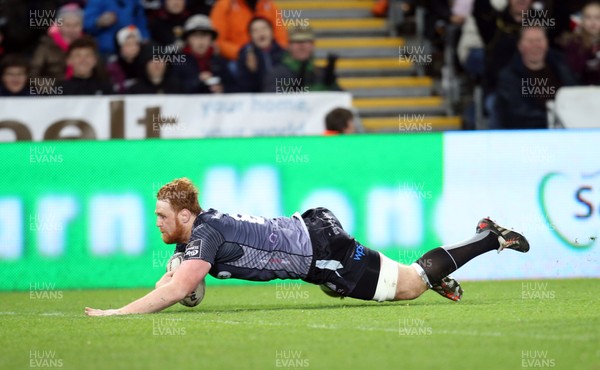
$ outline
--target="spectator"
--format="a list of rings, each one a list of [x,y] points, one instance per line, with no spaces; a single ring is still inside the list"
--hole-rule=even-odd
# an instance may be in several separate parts
[[[0,61],[1,63],[3,56],[4,58],[4,49],[2,45],[3,40],[3,36],[2,23],[3,19],[0,19]]]
[[[217,37],[217,32],[213,27],[210,18],[204,15],[194,15],[187,20],[184,29],[184,37],[186,41],[186,45],[184,49],[185,64],[178,69],[180,79],[184,85],[184,91],[187,93],[224,93],[236,92],[238,89],[235,79],[227,67],[227,61],[219,55],[217,53],[214,46],[214,41]]]
[[[28,70],[29,68],[27,59],[18,55],[12,54],[5,57],[0,65],[0,73],[1,79],[0,92],[0,96],[4,97],[13,96],[30,96],[30,90],[27,83],[28,79]]]
[[[567,57],[567,62],[578,79],[581,84],[588,85],[600,85],[600,1],[595,0],[588,3],[583,9],[581,27],[572,34],[568,35],[565,48],[565,53]]]
[[[285,50],[274,40],[273,33],[273,26],[266,18],[256,17],[249,23],[249,32],[251,36],[251,42],[245,45],[241,50],[239,55],[237,71],[238,71],[238,81],[241,91],[246,92],[260,92],[262,89],[262,84],[267,74],[269,74],[273,68],[281,63]]]
[[[72,77],[64,81],[62,85],[62,94],[67,95],[101,95],[112,94],[111,85],[107,82],[100,63],[96,44],[95,40],[88,36],[84,36],[72,42],[69,48],[67,56],[67,62],[68,66],[72,67],[73,73]]]
[[[144,66],[140,59],[142,37],[138,27],[131,25],[120,30],[116,36],[119,47],[119,52],[117,56],[111,57],[107,66],[107,71],[110,77],[113,86],[113,90],[118,93],[123,93],[144,75]]]
[[[187,8],[191,14],[197,14],[210,15],[212,9],[214,5],[217,0],[187,0]]]
[[[450,47],[452,51],[457,47],[460,35],[460,30],[471,11],[472,5],[472,0],[418,0],[417,3],[425,10],[424,15],[424,24],[423,35],[429,42],[431,48],[432,62],[425,65],[425,72],[430,75],[437,76],[441,76],[444,59],[445,48]]]
[[[542,129],[548,127],[546,108],[546,101],[553,99],[558,89],[563,86],[573,85],[575,81],[568,67],[559,54],[549,50],[549,42],[544,30],[540,28],[528,27],[521,31],[518,43],[518,52],[509,65],[504,68],[500,73],[497,91],[496,112],[502,128],[513,129]]]
[[[292,93],[322,91],[334,90],[335,91],[341,90],[337,83],[335,73],[335,66],[336,56],[330,55],[328,59],[328,63],[326,67],[322,68],[315,66],[314,59],[314,43],[315,37],[311,27],[297,27],[290,30],[290,44],[288,50],[284,55],[281,64],[273,69],[269,75],[267,75],[263,83],[263,92]]]
[[[149,22],[149,27],[152,40],[157,43],[164,46],[172,45],[176,48],[181,48],[183,45],[183,26],[191,14],[186,10],[186,0],[165,0],[163,6],[154,16]]]
[[[350,134],[355,132],[354,118],[353,114],[350,110],[343,108],[335,108],[327,114],[325,118],[326,130],[324,134],[327,136],[333,135],[346,134]]]
[[[67,70],[66,61],[66,54],[71,43],[75,40],[82,36],[83,20],[83,12],[77,4],[66,4],[58,10],[55,24],[49,28],[47,36],[42,37],[40,43],[35,52],[31,61],[31,76],[34,78],[50,78],[56,81],[64,79],[72,75],[72,69]]]
[[[215,28],[219,35],[217,43],[222,56],[231,61],[236,61],[241,48],[250,41],[250,36],[248,32],[248,26],[251,20],[255,17],[262,17],[268,19],[275,28],[274,36],[280,46],[284,47],[288,47],[287,31],[281,14],[272,0],[218,0],[213,9],[210,16]]]
[[[158,11],[162,8],[164,0],[141,0],[141,3],[145,11],[147,21],[150,21],[156,13]]]
[[[471,16],[472,13],[474,0],[455,0],[451,8],[451,13],[450,20],[453,24],[462,25],[466,22],[467,18]]]
[[[100,53],[106,57],[116,53],[116,49],[115,37],[117,32],[124,27],[134,24],[140,30],[143,40],[147,40],[149,36],[144,10],[141,4],[138,0],[89,0],[85,9],[84,22],[84,29],[91,35],[95,37],[98,43]]]
[[[473,12],[473,7],[475,0],[458,0],[454,3],[453,10],[453,14],[465,19],[461,29],[461,33],[457,47],[457,54],[460,64],[470,76],[476,79],[480,79],[484,76],[485,56],[485,46],[477,26]],[[490,0],[490,4],[497,13],[507,5],[507,0]]]
[[[48,29],[53,22],[59,5],[59,0],[2,0],[0,3],[0,20],[3,36],[2,44],[6,54],[18,53],[30,58],[36,48],[41,37],[46,34]]]
[[[571,26],[573,21],[572,16],[573,15],[580,12],[583,7],[590,1],[588,0],[571,0],[567,1],[553,0],[546,0],[554,18],[555,25],[556,26],[548,30],[549,35],[551,39],[550,47],[560,47],[559,43],[565,34],[570,32],[572,30]]]
[[[490,3],[490,0],[476,0],[474,4],[474,9],[473,13],[475,17],[478,29],[484,43],[486,49],[485,64],[485,82],[486,92],[489,93],[495,90],[498,72],[510,62],[517,50],[517,42],[522,25],[523,17],[523,13],[531,9],[532,4],[532,0],[509,0],[508,6],[501,12],[495,10]]]
[[[449,0],[422,0],[421,2],[426,10],[425,17],[425,37],[432,42],[432,43],[437,49],[442,50],[444,46],[445,27],[450,23],[452,16],[451,5]]]
[[[523,15],[532,9],[533,0],[509,0],[506,8],[502,11],[498,11],[493,8],[489,0],[475,0],[473,12],[479,33],[485,46],[483,85],[484,89],[484,101],[485,109],[488,115],[488,127],[497,129],[500,125],[495,114],[496,87],[500,70],[509,64],[513,57],[517,52],[517,43],[523,23]]]
[[[372,12],[374,16],[379,17],[386,17],[389,9],[389,0],[377,0],[373,6],[372,8]]]
[[[176,80],[170,72],[168,67],[168,58],[156,58],[152,51],[148,47],[142,51],[141,61],[144,69],[144,73],[143,77],[127,90],[127,94],[175,94],[182,93],[182,90]]]
[[[452,9],[453,17],[453,24],[461,24],[460,35],[456,50],[457,57],[460,64],[472,83],[481,86],[482,80],[484,75],[485,57],[485,50],[483,41],[478,31],[473,12],[474,0],[458,0],[454,2]],[[474,129],[477,125],[477,106],[475,102],[469,102],[464,110],[464,116],[463,129]],[[507,4],[507,0],[490,0],[491,4],[496,10],[505,8]]]

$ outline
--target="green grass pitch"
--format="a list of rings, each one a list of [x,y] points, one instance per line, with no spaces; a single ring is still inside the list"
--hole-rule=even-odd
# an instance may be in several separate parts
[[[240,286],[208,286],[205,298],[200,306],[190,309],[179,304],[159,314],[92,318],[83,315],[84,307],[107,308],[121,306],[142,295],[149,290],[106,290],[0,293],[0,369],[62,368],[69,369],[365,369],[373,370],[386,369],[600,369],[600,285],[597,279],[482,282],[465,282],[463,302],[453,303],[430,291],[417,300],[408,302],[381,303],[329,298],[315,286],[286,281],[275,284],[255,284]]]

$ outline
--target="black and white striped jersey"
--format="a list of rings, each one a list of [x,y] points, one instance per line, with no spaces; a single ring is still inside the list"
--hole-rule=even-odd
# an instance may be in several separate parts
[[[233,278],[258,281],[266,281],[276,279],[302,279],[306,277],[312,261],[313,251],[306,225],[298,213],[290,217],[267,218],[255,216],[225,214],[213,209],[198,214],[189,243],[177,244],[176,251],[184,253],[184,259],[201,259],[211,264],[210,275],[220,278]]]

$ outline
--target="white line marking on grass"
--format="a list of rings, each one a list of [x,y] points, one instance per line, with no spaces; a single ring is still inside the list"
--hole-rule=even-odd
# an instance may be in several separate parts
[[[17,313],[13,312],[0,312],[0,315],[14,315]]]
[[[209,322],[214,322],[218,323],[227,324],[236,325],[242,324],[246,323],[241,321],[225,320],[206,320]]]
[[[307,324],[306,326],[289,324],[281,322],[266,322],[261,320],[255,321],[210,320],[204,320],[202,321],[208,323],[236,325],[243,324],[270,327],[282,327],[280,326],[301,328],[305,327],[311,329],[340,330],[352,330],[376,332],[396,333],[400,332],[398,328],[388,328],[366,327],[362,326],[354,327],[343,327],[330,324]],[[596,338],[592,335],[582,336],[584,335],[570,336],[544,335],[540,334],[491,332],[468,330],[439,330],[433,329],[433,334],[456,335],[465,336],[488,337],[515,337],[530,338],[546,340],[565,340],[588,341]]]
[[[476,336],[497,337],[501,337],[505,335],[499,332],[487,332],[471,331],[449,330],[435,330],[432,332],[436,333],[453,335],[470,336]]]

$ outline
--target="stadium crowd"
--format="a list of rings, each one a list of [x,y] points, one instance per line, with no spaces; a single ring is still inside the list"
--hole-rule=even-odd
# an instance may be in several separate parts
[[[426,9],[425,36],[438,50],[444,47],[444,37],[450,26],[459,29],[458,36],[452,42],[456,50],[456,58],[463,73],[475,84],[482,85],[484,92],[484,104],[490,128],[506,129],[519,128],[547,128],[546,102],[554,98],[558,89],[564,86],[600,84],[600,0],[453,0],[408,0],[407,4],[420,5]],[[384,15],[388,0],[379,0],[373,10],[375,14]],[[473,115],[467,115],[467,121],[474,120]],[[466,122],[467,126],[474,127],[473,123]]]
[[[270,0],[238,0],[214,1],[171,0],[144,2],[133,0],[93,0],[64,3],[60,1],[0,1],[1,79],[0,96],[60,95],[151,94],[159,93],[202,94],[244,92],[274,92],[279,89],[286,92],[339,90],[332,65],[328,68],[316,67],[314,61],[314,33],[310,27],[297,27],[288,31],[274,2]]]
[[[328,57],[326,67],[317,67],[314,59],[315,35],[309,26],[287,28],[274,0],[69,0],[0,0],[0,96],[132,94],[211,94],[241,92],[295,92],[340,90],[335,73],[336,56]],[[457,59],[463,74],[484,87],[486,110],[491,128],[547,128],[546,101],[553,98],[559,87],[574,85],[597,85],[600,81],[600,1],[512,0],[405,0],[407,12],[419,5],[426,9],[425,35],[432,45],[442,47],[445,29],[449,26],[460,28],[460,36],[456,40]],[[383,16],[389,1],[374,1],[373,14]]]

